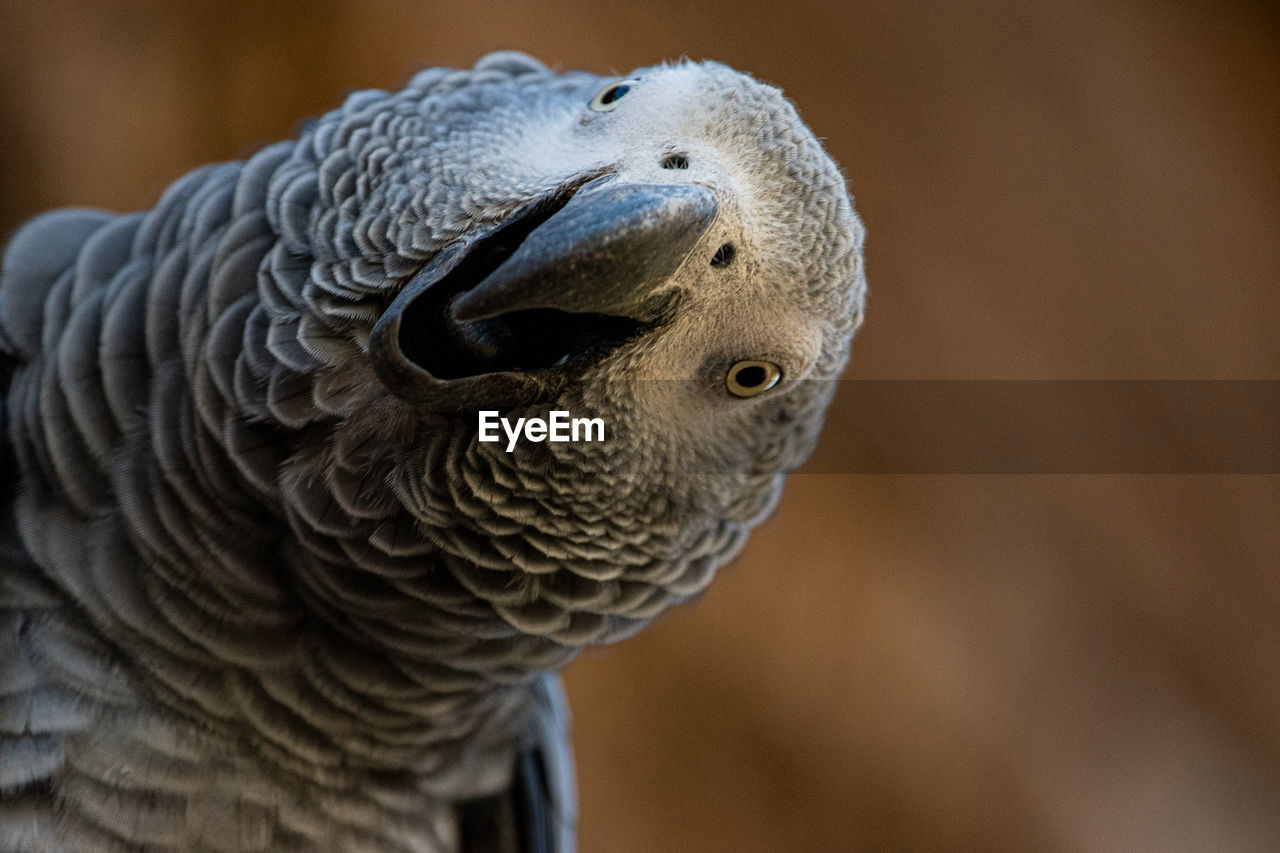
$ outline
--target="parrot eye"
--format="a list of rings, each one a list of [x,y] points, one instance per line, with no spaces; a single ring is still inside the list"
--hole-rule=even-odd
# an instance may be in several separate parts
[[[747,398],[756,396],[776,386],[782,375],[781,368],[771,362],[748,360],[736,362],[730,369],[726,378],[726,385],[730,393],[736,397]]]
[[[597,112],[608,112],[615,109],[618,101],[630,91],[636,80],[625,80],[609,84],[597,93],[592,99],[589,104],[590,109]]]

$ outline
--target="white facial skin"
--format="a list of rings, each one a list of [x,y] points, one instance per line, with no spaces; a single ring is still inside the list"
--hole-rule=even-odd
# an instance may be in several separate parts
[[[810,380],[834,379],[831,362],[861,311],[861,271],[854,247],[861,244],[861,228],[848,207],[843,184],[818,147],[780,94],[722,66],[681,65],[643,71],[623,83],[628,88],[608,112],[594,112],[589,102],[559,134],[564,149],[580,149],[584,142],[622,181],[657,184],[694,183],[714,191],[718,204],[717,218],[666,286],[681,294],[680,308],[660,330],[601,364],[597,375],[628,383],[644,424],[668,437],[667,445],[690,449],[711,439],[712,453],[722,450],[725,437],[761,431],[760,410]],[[725,382],[732,365],[745,359],[776,365],[782,375],[776,385],[748,400],[730,393]],[[733,247],[728,264],[711,263],[722,246]],[[619,84],[610,81],[596,94],[615,92]],[[684,168],[670,168],[675,154]]]

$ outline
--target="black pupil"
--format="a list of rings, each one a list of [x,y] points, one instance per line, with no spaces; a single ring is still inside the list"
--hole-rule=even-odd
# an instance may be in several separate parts
[[[739,385],[745,388],[753,388],[762,384],[766,378],[766,372],[764,368],[759,366],[748,366],[739,370],[736,375],[736,380]]]
[[[625,95],[629,91],[630,86],[626,84],[618,84],[604,93],[601,99],[601,103],[605,105],[612,103]]]

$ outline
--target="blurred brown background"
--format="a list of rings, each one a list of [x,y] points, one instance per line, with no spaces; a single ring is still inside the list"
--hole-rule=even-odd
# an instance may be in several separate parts
[[[55,204],[148,207],[167,183],[203,161],[240,157],[338,103],[349,88],[396,87],[421,65],[467,65],[492,48],[519,47],[559,66],[621,72],[668,57],[716,58],[784,87],[845,169],[869,231],[870,310],[848,375],[859,378],[1280,379],[1280,15],[1264,3],[998,0],[982,3],[882,2],[521,3],[372,0],[325,2],[0,2],[0,232]],[[781,509],[704,599],[620,647],[586,654],[566,676],[577,714],[584,853],[682,851],[1029,850],[1280,850],[1280,478],[1269,476],[859,476],[812,473],[793,477]],[[844,435],[835,418],[822,453],[838,459]]]

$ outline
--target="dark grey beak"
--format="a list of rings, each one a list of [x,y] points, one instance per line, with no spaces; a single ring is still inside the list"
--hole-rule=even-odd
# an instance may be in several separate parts
[[[376,324],[369,342],[374,365],[389,391],[407,400],[458,410],[479,403],[515,407],[554,390],[566,371],[549,369],[587,362],[589,354],[617,345],[663,318],[675,295],[666,285],[716,218],[717,200],[713,191],[698,185],[655,185],[624,183],[605,176],[527,208],[497,226],[443,251],[409,282]]]
[[[508,260],[474,288],[460,295],[452,304],[453,317],[460,321],[480,320],[524,309],[548,308],[577,313],[601,313],[652,322],[662,304],[654,291],[675,272],[716,216],[717,202],[713,191],[699,185],[642,185],[603,181],[585,186],[557,213],[531,233]]]

